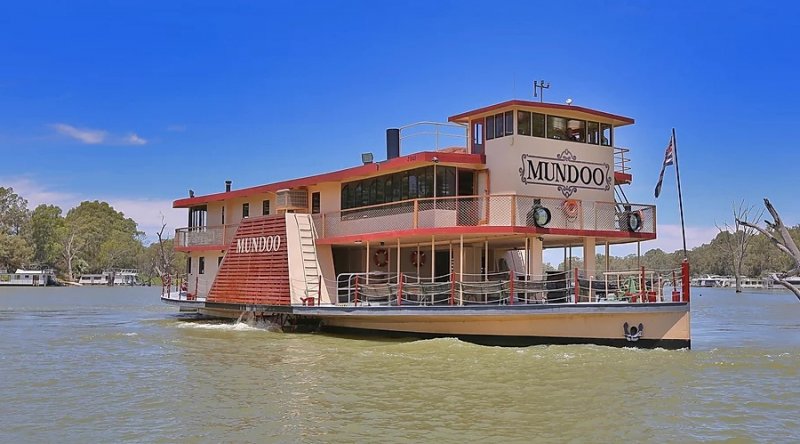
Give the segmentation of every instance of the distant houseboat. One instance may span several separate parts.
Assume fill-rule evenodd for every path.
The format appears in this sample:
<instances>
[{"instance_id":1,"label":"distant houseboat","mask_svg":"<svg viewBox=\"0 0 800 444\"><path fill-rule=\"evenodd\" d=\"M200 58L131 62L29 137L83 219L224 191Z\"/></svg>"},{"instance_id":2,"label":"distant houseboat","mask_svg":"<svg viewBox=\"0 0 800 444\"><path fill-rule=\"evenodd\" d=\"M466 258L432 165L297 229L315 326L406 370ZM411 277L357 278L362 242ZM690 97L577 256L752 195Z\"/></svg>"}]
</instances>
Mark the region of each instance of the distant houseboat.
<instances>
[{"instance_id":1,"label":"distant houseboat","mask_svg":"<svg viewBox=\"0 0 800 444\"><path fill-rule=\"evenodd\" d=\"M596 263L597 248L603 246L608 259L610 246L656 239L656 206L628 202L622 187L632 182L627 149L617 147L617 129L635 123L630 118L578 106L513 100L453 115L446 124L421 123L387 130L387 159L376 163L371 153L362 156L362 165L308 177L234 190L228 181L224 192L178 199L173 207L188 209L189 227L177 229L174 248L188 254L186 278L166 282L162 301L209 315L231 318L262 317L289 329L308 325L321 331L419 337L456 337L481 344L518 345L562 343L590 343L629 346L679 348L690 346L689 262L674 270L609 271L609 263ZM574 247L584 252L580 267L546 273L542 251L554 248L566 258ZM454 131L456 144L442 142L445 133ZM401 156L402 148L421 150ZM430 145L420 140L430 134Z\"/></svg>"},{"instance_id":2,"label":"distant houseboat","mask_svg":"<svg viewBox=\"0 0 800 444\"><path fill-rule=\"evenodd\" d=\"M116 270L108 271L98 274L87 274L81 275L78 283L82 285L101 285L110 286L113 279L113 286L131 286L140 285L138 278L138 271L131 269L124 269L122 270Z\"/></svg>"},{"instance_id":3,"label":"distant houseboat","mask_svg":"<svg viewBox=\"0 0 800 444\"><path fill-rule=\"evenodd\" d=\"M51 285L59 285L54 272L55 271L49 269L37 270L31 270L17 269L15 273L0 272L0 286L26 286L41 287Z\"/></svg>"}]
</instances>

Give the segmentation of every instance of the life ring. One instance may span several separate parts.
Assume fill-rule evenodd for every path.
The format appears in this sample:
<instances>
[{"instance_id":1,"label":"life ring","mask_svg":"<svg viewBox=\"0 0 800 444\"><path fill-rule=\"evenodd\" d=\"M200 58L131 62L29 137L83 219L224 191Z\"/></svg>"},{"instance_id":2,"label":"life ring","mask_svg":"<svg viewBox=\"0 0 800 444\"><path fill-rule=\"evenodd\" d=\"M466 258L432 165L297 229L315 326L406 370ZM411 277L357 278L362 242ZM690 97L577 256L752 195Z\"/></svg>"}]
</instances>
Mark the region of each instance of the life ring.
<instances>
[{"instance_id":1,"label":"life ring","mask_svg":"<svg viewBox=\"0 0 800 444\"><path fill-rule=\"evenodd\" d=\"M577 217L579 212L579 201L572 199L566 199L562 205L562 210L568 219L573 219Z\"/></svg>"},{"instance_id":2,"label":"life ring","mask_svg":"<svg viewBox=\"0 0 800 444\"><path fill-rule=\"evenodd\" d=\"M376 250L373 258L374 260L374 264L378 267L384 267L388 265L388 257L389 259L388 251L382 248L377 250Z\"/></svg>"},{"instance_id":3,"label":"life ring","mask_svg":"<svg viewBox=\"0 0 800 444\"><path fill-rule=\"evenodd\" d=\"M641 210L635 210L637 211L632 211L628 213L627 218L627 227L629 231L633 232L637 232L641 230L643 221L643 214Z\"/></svg>"},{"instance_id":4,"label":"life ring","mask_svg":"<svg viewBox=\"0 0 800 444\"><path fill-rule=\"evenodd\" d=\"M412 251L411 256L411 261L412 265L416 266L420 266L420 267L425 265L426 257L426 253L423 251Z\"/></svg>"}]
</instances>

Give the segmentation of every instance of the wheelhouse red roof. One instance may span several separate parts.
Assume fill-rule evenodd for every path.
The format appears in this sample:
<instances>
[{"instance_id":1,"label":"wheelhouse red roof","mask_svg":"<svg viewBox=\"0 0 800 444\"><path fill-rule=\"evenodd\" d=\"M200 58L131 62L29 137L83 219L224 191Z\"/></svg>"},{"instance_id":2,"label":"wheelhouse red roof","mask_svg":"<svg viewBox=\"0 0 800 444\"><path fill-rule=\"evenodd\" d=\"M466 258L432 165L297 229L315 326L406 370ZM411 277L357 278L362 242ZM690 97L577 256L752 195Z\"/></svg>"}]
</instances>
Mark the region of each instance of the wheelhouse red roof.
<instances>
[{"instance_id":1,"label":"wheelhouse red roof","mask_svg":"<svg viewBox=\"0 0 800 444\"><path fill-rule=\"evenodd\" d=\"M467 123L471 117L476 117L500 109L511 107L522 107L541 110L545 113L549 111L556 110L567 113L583 115L587 118L591 116L607 123L611 123L615 126L621 126L635 123L633 118L626 117L612 114L579 106L537 102L521 100L512 100L476 109L449 117L447 121L458 123Z\"/></svg>"},{"instance_id":2,"label":"wheelhouse red roof","mask_svg":"<svg viewBox=\"0 0 800 444\"><path fill-rule=\"evenodd\" d=\"M485 156L480 154L455 153L451 152L421 152L399 157L381 162L367 164L327 173L252 187L212 194L179 199L173 202L173 208L186 208L197 205L267 192L275 192L282 189L288 189L328 182L342 182L370 176L380 172L400 170L411 168L417 165L433 162L435 157L441 164L456 164L478 166L485 165Z\"/></svg>"}]
</instances>

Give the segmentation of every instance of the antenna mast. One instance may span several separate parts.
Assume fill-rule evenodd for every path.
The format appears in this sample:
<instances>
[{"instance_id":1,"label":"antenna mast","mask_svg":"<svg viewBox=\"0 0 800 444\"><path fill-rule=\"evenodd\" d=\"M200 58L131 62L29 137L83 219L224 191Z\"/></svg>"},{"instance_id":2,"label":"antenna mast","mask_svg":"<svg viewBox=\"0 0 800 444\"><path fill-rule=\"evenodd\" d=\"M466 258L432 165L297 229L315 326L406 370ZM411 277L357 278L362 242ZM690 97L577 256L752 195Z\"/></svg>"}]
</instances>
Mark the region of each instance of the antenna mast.
<instances>
[{"instance_id":1,"label":"antenna mast","mask_svg":"<svg viewBox=\"0 0 800 444\"><path fill-rule=\"evenodd\" d=\"M545 89L549 89L550 87L550 83L543 80L539 80L541 81L534 81L533 96L534 97L538 97L540 98L540 102L543 102L543 90ZM537 89L538 91L538 96L537 93Z\"/></svg>"}]
</instances>

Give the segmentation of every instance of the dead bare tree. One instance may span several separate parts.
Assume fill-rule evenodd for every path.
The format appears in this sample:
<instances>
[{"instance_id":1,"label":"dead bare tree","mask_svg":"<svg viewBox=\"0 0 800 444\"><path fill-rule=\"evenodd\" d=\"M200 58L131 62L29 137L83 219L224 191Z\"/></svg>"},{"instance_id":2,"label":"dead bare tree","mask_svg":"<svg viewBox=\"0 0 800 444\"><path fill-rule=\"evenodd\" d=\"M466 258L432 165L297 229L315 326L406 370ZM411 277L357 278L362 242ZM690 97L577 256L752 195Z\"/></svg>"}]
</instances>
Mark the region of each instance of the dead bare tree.
<instances>
[{"instance_id":1,"label":"dead bare tree","mask_svg":"<svg viewBox=\"0 0 800 444\"><path fill-rule=\"evenodd\" d=\"M733 266L736 290L737 294L741 292L741 285L742 267L747 251L750 242L756 233L756 229L752 227L752 222L760 219L763 214L763 210L754 215L754 207L745 207L743 200L736 207L735 203L732 208L734 219L734 224L732 227L726 223L722 227L715 224L720 233L726 232L730 234L721 237L721 245L726 254L731 258Z\"/></svg>"},{"instance_id":2,"label":"dead bare tree","mask_svg":"<svg viewBox=\"0 0 800 444\"><path fill-rule=\"evenodd\" d=\"M163 238L163 233L166 227L166 223L164 221L164 217L162 214L162 226L160 230L157 234L159 245L159 257L155 267L159 276L162 280L172 272L171 268L172 262L172 248L165 248L165 242Z\"/></svg>"},{"instance_id":3,"label":"dead bare tree","mask_svg":"<svg viewBox=\"0 0 800 444\"><path fill-rule=\"evenodd\" d=\"M787 277L797 276L800 271L800 252L789 231L782 221L778 213L766 197L764 201L767 210L773 218L772 222L765 220L767 228L762 228L745 220L736 220L742 225L756 230L767 237L777 248L791 257L794 262L794 267L786 272L782 273L776 273L777 282L794 293L796 297L800 300L800 289L785 280Z\"/></svg>"}]
</instances>

